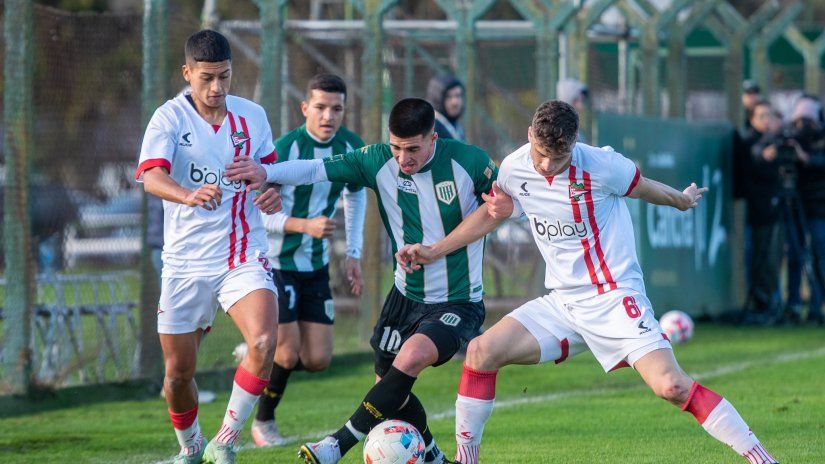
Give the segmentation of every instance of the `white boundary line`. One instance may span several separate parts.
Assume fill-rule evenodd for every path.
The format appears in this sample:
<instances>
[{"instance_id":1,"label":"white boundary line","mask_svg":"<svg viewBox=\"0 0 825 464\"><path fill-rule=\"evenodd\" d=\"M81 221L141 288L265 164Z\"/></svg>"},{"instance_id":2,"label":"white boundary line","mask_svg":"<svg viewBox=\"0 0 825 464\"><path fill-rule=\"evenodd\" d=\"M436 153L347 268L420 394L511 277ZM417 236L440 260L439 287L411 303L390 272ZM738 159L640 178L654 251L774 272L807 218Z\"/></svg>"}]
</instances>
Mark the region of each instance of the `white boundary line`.
<instances>
[{"instance_id":1,"label":"white boundary line","mask_svg":"<svg viewBox=\"0 0 825 464\"><path fill-rule=\"evenodd\" d=\"M825 346L816 349L807 351L780 354L766 360L740 362L724 365L708 371L688 374L695 380L709 379L743 371L750 368L771 364L784 364L801 360L821 357L825 356ZM631 386L633 387L598 389L581 389L496 401L494 410L505 409L526 404L545 403L573 397L587 397L607 395L636 390L645 390L645 386ZM299 442L303 439L319 439L333 433L338 429L313 432L302 436L289 437L283 446ZM428 415L428 421L438 421L455 417L455 409L451 409L437 413ZM237 449L242 452L257 448L252 442L244 444ZM164 461L159 461L153 464L172 464L172 459Z\"/></svg>"}]
</instances>

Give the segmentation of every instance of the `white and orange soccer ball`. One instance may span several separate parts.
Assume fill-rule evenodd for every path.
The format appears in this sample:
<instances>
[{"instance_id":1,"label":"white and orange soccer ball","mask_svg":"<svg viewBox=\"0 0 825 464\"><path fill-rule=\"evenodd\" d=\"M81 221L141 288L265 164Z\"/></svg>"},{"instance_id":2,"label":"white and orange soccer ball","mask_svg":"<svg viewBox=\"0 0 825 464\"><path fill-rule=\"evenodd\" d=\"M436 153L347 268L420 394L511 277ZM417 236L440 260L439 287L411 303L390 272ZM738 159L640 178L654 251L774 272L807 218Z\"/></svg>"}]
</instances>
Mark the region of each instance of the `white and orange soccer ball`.
<instances>
[{"instance_id":1,"label":"white and orange soccer ball","mask_svg":"<svg viewBox=\"0 0 825 464\"><path fill-rule=\"evenodd\" d=\"M672 310L662 315L659 321L660 326L670 339L671 343L677 344L687 342L692 338L694 331L694 323L691 317L687 314L678 310Z\"/></svg>"},{"instance_id":2,"label":"white and orange soccer ball","mask_svg":"<svg viewBox=\"0 0 825 464\"><path fill-rule=\"evenodd\" d=\"M387 420L374 427L368 435L364 444L363 456L365 464L423 464L425 452L424 440L417 429L407 422L396 420Z\"/></svg>"}]
</instances>

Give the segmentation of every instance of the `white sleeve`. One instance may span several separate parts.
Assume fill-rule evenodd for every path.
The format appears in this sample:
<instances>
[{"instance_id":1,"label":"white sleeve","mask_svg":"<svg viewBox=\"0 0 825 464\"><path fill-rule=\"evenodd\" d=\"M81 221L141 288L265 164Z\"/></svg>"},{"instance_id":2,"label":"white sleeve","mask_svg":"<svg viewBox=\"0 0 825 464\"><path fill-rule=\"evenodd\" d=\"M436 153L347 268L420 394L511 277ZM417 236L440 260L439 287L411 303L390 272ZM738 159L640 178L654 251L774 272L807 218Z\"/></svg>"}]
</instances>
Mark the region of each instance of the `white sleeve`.
<instances>
[{"instance_id":1,"label":"white sleeve","mask_svg":"<svg viewBox=\"0 0 825 464\"><path fill-rule=\"evenodd\" d=\"M262 142L258 148L257 152L255 154L255 158L258 159L261 164L272 164L277 161L278 155L273 142L273 138L270 125L266 116L266 112L262 110L263 125L261 129Z\"/></svg>"},{"instance_id":2,"label":"white sleeve","mask_svg":"<svg viewBox=\"0 0 825 464\"><path fill-rule=\"evenodd\" d=\"M367 201L366 189L360 188L354 192L345 187L343 196L344 200L345 226L347 249L346 256L356 259L360 259L363 246L363 234Z\"/></svg>"},{"instance_id":3,"label":"white sleeve","mask_svg":"<svg viewBox=\"0 0 825 464\"><path fill-rule=\"evenodd\" d=\"M616 152L610 151L604 154L609 158L606 164L606 171L603 183L607 191L619 196L625 196L629 195L638 183L640 176L640 171L633 161Z\"/></svg>"},{"instance_id":4,"label":"white sleeve","mask_svg":"<svg viewBox=\"0 0 825 464\"><path fill-rule=\"evenodd\" d=\"M511 180L509 162L506 160L501 164L496 182L497 186L505 193L513 199L514 207L513 213L511 214L510 219L516 219L523 215L523 209L518 199L518 196L514 194L509 184Z\"/></svg>"},{"instance_id":5,"label":"white sleeve","mask_svg":"<svg viewBox=\"0 0 825 464\"><path fill-rule=\"evenodd\" d=\"M285 185L305 185L328 181L325 167L322 159L314 160L293 160L274 164L262 165L267 173L267 182Z\"/></svg>"},{"instance_id":6,"label":"white sleeve","mask_svg":"<svg viewBox=\"0 0 825 464\"><path fill-rule=\"evenodd\" d=\"M270 215L262 214L263 223L265 230L269 233L276 233L283 234L284 232L285 224L289 216L281 212L278 212Z\"/></svg>"},{"instance_id":7,"label":"white sleeve","mask_svg":"<svg viewBox=\"0 0 825 464\"><path fill-rule=\"evenodd\" d=\"M175 151L177 146L177 129L175 119L167 114L168 110L162 105L154 113L146 129L142 142L138 166L135 172L135 178L136 182L142 182L144 171L156 167L164 167L170 174Z\"/></svg>"}]
</instances>

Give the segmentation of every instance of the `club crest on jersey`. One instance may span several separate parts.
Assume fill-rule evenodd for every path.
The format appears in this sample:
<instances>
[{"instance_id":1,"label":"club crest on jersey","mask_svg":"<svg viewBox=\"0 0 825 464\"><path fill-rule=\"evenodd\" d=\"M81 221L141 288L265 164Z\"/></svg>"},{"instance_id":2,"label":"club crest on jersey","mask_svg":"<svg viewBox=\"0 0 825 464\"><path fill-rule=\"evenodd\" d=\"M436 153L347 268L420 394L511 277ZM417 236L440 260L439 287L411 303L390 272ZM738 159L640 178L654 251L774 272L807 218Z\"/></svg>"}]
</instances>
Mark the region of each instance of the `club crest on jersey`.
<instances>
[{"instance_id":1,"label":"club crest on jersey","mask_svg":"<svg viewBox=\"0 0 825 464\"><path fill-rule=\"evenodd\" d=\"M579 201L584 194L588 193L588 190L586 190L583 183L571 183L569 186L569 197L575 201Z\"/></svg>"},{"instance_id":2,"label":"club crest on jersey","mask_svg":"<svg viewBox=\"0 0 825 464\"><path fill-rule=\"evenodd\" d=\"M439 183L435 185L435 190L437 199L443 203L447 205L451 204L457 195L455 184L453 181L445 181Z\"/></svg>"},{"instance_id":3,"label":"club crest on jersey","mask_svg":"<svg viewBox=\"0 0 825 464\"><path fill-rule=\"evenodd\" d=\"M246 142L250 140L246 133L242 131L236 131L230 135L233 146L236 148L242 148Z\"/></svg>"}]
</instances>

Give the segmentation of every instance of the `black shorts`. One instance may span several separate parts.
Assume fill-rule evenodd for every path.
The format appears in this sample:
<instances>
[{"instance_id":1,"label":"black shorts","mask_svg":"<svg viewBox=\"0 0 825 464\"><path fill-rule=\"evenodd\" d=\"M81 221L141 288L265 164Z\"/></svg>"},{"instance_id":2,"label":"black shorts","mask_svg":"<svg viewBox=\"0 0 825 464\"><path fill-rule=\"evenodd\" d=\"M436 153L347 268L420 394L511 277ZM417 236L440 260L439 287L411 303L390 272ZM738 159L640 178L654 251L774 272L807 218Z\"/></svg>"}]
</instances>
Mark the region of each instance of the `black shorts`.
<instances>
[{"instance_id":1,"label":"black shorts","mask_svg":"<svg viewBox=\"0 0 825 464\"><path fill-rule=\"evenodd\" d=\"M278 290L279 318L279 323L288 323L298 321L304 321L332 325L334 320L334 307L329 282L329 276L328 265L316 271L306 272L272 270L273 278Z\"/></svg>"},{"instance_id":2,"label":"black shorts","mask_svg":"<svg viewBox=\"0 0 825 464\"><path fill-rule=\"evenodd\" d=\"M402 344L414 334L422 333L433 341L438 350L438 360L432 365L439 366L452 358L462 345L477 335L484 320L485 311L483 302L451 302L431 304L420 303L403 296L394 285L387 297L370 342L375 354L375 371L377 375L384 376L391 366Z\"/></svg>"}]
</instances>

